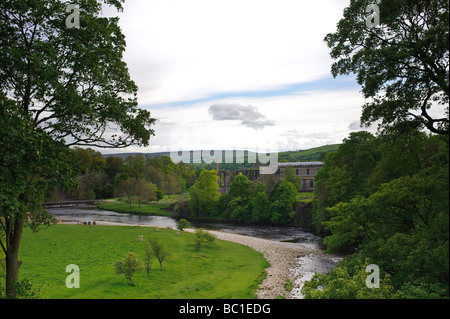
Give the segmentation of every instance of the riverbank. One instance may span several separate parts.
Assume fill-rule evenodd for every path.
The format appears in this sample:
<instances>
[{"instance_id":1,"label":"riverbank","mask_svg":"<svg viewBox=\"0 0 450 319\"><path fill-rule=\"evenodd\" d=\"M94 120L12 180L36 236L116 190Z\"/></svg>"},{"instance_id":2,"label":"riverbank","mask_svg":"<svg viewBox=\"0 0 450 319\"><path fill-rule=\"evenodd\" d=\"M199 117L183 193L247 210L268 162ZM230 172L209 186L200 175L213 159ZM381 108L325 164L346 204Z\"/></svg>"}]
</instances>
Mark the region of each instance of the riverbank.
<instances>
[{"instance_id":1,"label":"riverbank","mask_svg":"<svg viewBox=\"0 0 450 319\"><path fill-rule=\"evenodd\" d=\"M315 251L298 243L291 243L281 242L265 239L248 236L217 231L209 231L220 239L245 245L263 254L264 258L271 264L266 270L267 276L259 286L259 288L256 292L258 299L274 299L279 297L292 298L293 296L291 292L286 290L285 286L288 281L295 282L297 278L300 274L291 271L297 266L298 258L315 253ZM191 228L186 231L193 231Z\"/></svg>"},{"instance_id":2,"label":"riverbank","mask_svg":"<svg viewBox=\"0 0 450 319\"><path fill-rule=\"evenodd\" d=\"M214 230L210 230L217 238L223 240L241 244L249 247L258 252L262 253L264 257L270 265L266 270L267 276L259 286L255 293L258 299L273 299L281 297L288 298L298 298L298 288L294 287L293 291L287 291L285 287L286 283L291 282L295 285L303 275L297 271L292 271L299 267L299 260L307 256L321 254L321 251L298 243L281 242L272 240ZM97 221L97 225L118 226L141 226L156 227L154 226L130 224L107 221ZM195 230L190 228L186 232L192 232Z\"/></svg>"}]
</instances>

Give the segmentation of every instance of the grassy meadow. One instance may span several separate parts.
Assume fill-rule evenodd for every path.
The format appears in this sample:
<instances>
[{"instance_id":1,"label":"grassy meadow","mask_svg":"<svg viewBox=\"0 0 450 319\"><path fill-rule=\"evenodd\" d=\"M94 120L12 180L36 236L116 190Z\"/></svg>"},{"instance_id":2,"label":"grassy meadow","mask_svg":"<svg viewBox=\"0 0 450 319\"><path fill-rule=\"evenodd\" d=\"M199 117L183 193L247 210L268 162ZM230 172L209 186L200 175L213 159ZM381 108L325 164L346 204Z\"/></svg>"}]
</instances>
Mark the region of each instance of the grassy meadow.
<instances>
[{"instance_id":1,"label":"grassy meadow","mask_svg":"<svg viewBox=\"0 0 450 319\"><path fill-rule=\"evenodd\" d=\"M205 245L198 251L194 246L194 234L183 232L177 236L175 230L133 226L106 226L66 225L58 224L33 234L29 228L24 229L19 259L23 261L20 271L20 279L27 279L37 288L42 288L41 297L60 299L73 298L83 299L88 298L110 299L115 298L160 298L164 299L207 298L255 298L254 292L266 274L264 270L269 265L262 255L246 246L217 239L214 244ZM143 262L145 255L145 245L150 236L158 239L165 244L171 255L170 259L164 263L161 271L157 259L152 257L152 270L149 277L145 271L134 274L135 287L122 274L116 274L113 267L115 260L124 259L128 251L136 253ZM80 267L80 288L67 289L65 282L70 273L65 273L66 265L75 264ZM140 243L138 235L144 235L144 240Z\"/></svg>"},{"instance_id":2,"label":"grassy meadow","mask_svg":"<svg viewBox=\"0 0 450 319\"><path fill-rule=\"evenodd\" d=\"M108 210L123 213L129 213L145 215L171 216L171 212L165 210L171 205L166 203L153 203L149 204L141 203L141 207L139 207L137 201L132 201L132 207L130 208L128 203L116 202L113 201L109 202L105 202L96 206L101 209Z\"/></svg>"}]
</instances>

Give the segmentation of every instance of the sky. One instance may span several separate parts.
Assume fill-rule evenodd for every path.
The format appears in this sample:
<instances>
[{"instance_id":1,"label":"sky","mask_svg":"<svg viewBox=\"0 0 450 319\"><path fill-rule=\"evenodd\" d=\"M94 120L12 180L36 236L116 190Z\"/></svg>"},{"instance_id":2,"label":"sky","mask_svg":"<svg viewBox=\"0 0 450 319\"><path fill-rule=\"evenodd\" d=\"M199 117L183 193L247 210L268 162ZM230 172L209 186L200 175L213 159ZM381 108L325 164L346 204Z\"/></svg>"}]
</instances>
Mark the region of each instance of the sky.
<instances>
[{"instance_id":1,"label":"sky","mask_svg":"<svg viewBox=\"0 0 450 319\"><path fill-rule=\"evenodd\" d=\"M139 107L149 110L157 121L153 127L155 134L148 147L130 147L120 151L146 153L167 151L209 149L213 150L246 149L257 151L276 149L280 151L305 149L330 144L340 143L353 131L360 130L359 121L364 100L354 76L332 78L330 71L332 61L328 48L323 40L326 34L334 31L349 0L178 0L126 0L123 12L118 13L109 8L102 10L105 16L119 16L122 31L126 37L127 47L124 57L132 78L139 87L138 96ZM101 152L106 153L118 153L115 149Z\"/></svg>"}]
</instances>

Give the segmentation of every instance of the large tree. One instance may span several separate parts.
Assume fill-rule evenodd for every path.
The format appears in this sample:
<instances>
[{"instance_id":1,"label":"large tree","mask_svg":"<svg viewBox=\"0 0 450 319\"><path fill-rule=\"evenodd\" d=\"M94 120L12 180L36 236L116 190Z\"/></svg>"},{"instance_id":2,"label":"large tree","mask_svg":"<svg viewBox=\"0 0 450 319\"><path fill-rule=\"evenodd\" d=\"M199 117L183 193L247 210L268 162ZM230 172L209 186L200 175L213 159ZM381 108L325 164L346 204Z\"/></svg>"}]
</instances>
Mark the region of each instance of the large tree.
<instances>
[{"instance_id":1,"label":"large tree","mask_svg":"<svg viewBox=\"0 0 450 319\"><path fill-rule=\"evenodd\" d=\"M1 225L6 238L1 246L6 256L6 294L11 297L16 296L13 282L18 280L18 254L23 224L27 220L33 220L37 223L48 223L50 217L42 213L38 203L45 191L44 182L64 178L65 171L60 169L64 164L63 154L69 145L122 148L132 145L147 145L154 132L149 126L155 121L147 110L139 109L137 102L137 85L131 80L126 63L122 60L125 47L125 38L120 29L117 18L107 18L99 16L104 2L122 11L122 0L105 0L101 2L96 0L70 1L79 8L79 26L72 25L70 16L78 12L69 10L69 1L45 0L12 0L0 2L0 74L1 120L0 159L0 199ZM11 139L20 142L12 146Z\"/></svg>"},{"instance_id":2,"label":"large tree","mask_svg":"<svg viewBox=\"0 0 450 319\"><path fill-rule=\"evenodd\" d=\"M215 170L202 170L197 181L195 183L189 190L190 196L190 209L192 214L196 216L204 214L209 215L220 196L219 189L217 171Z\"/></svg>"},{"instance_id":3,"label":"large tree","mask_svg":"<svg viewBox=\"0 0 450 319\"><path fill-rule=\"evenodd\" d=\"M379 9L379 16L373 20L372 16L376 11L366 10L372 8L373 0L351 0L350 4L344 11L344 15L337 25L337 32L326 35L325 40L331 51L331 57L337 61L332 65L332 73L334 77L339 75L356 74L358 83L362 86L362 93L368 101L363 107L361 122L366 125L378 122L380 130L386 133L393 129L403 131L419 127L425 127L431 132L444 135L449 135L449 2L445 0L381 0L375 1ZM380 24L373 23L379 19Z\"/></svg>"}]
</instances>

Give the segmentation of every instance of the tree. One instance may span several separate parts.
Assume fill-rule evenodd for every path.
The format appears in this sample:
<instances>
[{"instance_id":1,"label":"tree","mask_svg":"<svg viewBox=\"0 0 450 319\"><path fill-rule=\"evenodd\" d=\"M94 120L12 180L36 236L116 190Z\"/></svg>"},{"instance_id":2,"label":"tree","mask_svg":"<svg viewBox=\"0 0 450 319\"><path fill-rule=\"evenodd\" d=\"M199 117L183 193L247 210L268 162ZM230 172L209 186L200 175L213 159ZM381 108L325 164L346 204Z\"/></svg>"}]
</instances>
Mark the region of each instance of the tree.
<instances>
[{"instance_id":1,"label":"tree","mask_svg":"<svg viewBox=\"0 0 450 319\"><path fill-rule=\"evenodd\" d=\"M130 280L131 284L134 286L136 286L132 279L132 278L136 272L143 271L144 267L143 263L141 262L136 254L132 252L128 252L126 257L125 259L116 261L114 265L115 270L117 274L124 274L126 279Z\"/></svg>"},{"instance_id":2,"label":"tree","mask_svg":"<svg viewBox=\"0 0 450 319\"><path fill-rule=\"evenodd\" d=\"M179 164L182 178L186 181L186 187L188 188L192 186L195 183L197 176L196 170L194 164L185 165L183 162L180 162Z\"/></svg>"},{"instance_id":3,"label":"tree","mask_svg":"<svg viewBox=\"0 0 450 319\"><path fill-rule=\"evenodd\" d=\"M117 173L123 165L123 160L121 157L111 156L107 156L106 161L105 172L110 179L110 181L108 181L112 183Z\"/></svg>"},{"instance_id":4,"label":"tree","mask_svg":"<svg viewBox=\"0 0 450 319\"><path fill-rule=\"evenodd\" d=\"M418 298L430 297L435 298L448 298L449 259L448 240L449 231L448 198L449 189L448 160L448 148L433 156L434 165L422 170L413 176L404 176L381 185L375 193L368 197L357 196L347 203L341 203L329 209L333 218L325 224L333 233L324 240L328 252L338 252L351 248L359 251L351 259L369 258L392 277L391 282L398 292L407 297Z\"/></svg>"},{"instance_id":5,"label":"tree","mask_svg":"<svg viewBox=\"0 0 450 319\"><path fill-rule=\"evenodd\" d=\"M132 203L132 199L136 192L135 191L136 179L131 177L127 179L126 180L120 181L114 192L115 197L116 196L122 196L126 197L128 202L129 202L129 207L131 208Z\"/></svg>"},{"instance_id":6,"label":"tree","mask_svg":"<svg viewBox=\"0 0 450 319\"><path fill-rule=\"evenodd\" d=\"M161 184L161 189L163 193L168 195L179 194L181 191L180 181L178 176L171 174L166 174Z\"/></svg>"},{"instance_id":7,"label":"tree","mask_svg":"<svg viewBox=\"0 0 450 319\"><path fill-rule=\"evenodd\" d=\"M255 192L251 200L250 204L252 208L252 219L256 222L270 222L271 213L270 208L270 202L269 197L267 194L267 186L259 182L255 188Z\"/></svg>"},{"instance_id":8,"label":"tree","mask_svg":"<svg viewBox=\"0 0 450 319\"><path fill-rule=\"evenodd\" d=\"M40 203L44 201L44 196L47 190L57 185L61 185L67 188L72 184L74 172L69 165L70 159L69 149L62 142L54 142L48 134L39 128L34 128L31 119L20 117L21 111L15 102L7 99L0 93L0 193L0 245L5 256L6 278L6 296L11 297L16 297L14 282L18 282L18 274L21 263L18 259L18 253L20 245L22 231L25 223L29 223L33 231L37 231L40 225L50 225L56 221L51 214L47 213Z\"/></svg>"},{"instance_id":9,"label":"tree","mask_svg":"<svg viewBox=\"0 0 450 319\"><path fill-rule=\"evenodd\" d=\"M191 226L190 222L185 219L180 219L177 224L177 230L178 228L181 232L182 231L186 228L191 227Z\"/></svg>"},{"instance_id":10,"label":"tree","mask_svg":"<svg viewBox=\"0 0 450 319\"><path fill-rule=\"evenodd\" d=\"M103 170L92 170L83 175L79 176L77 180L77 193L79 199L99 199L103 198L104 193L107 186L106 180L106 176Z\"/></svg>"},{"instance_id":11,"label":"tree","mask_svg":"<svg viewBox=\"0 0 450 319\"><path fill-rule=\"evenodd\" d=\"M322 222L329 219L329 213L326 208L331 207L341 202L346 202L358 195L369 195L367 181L373 172L381 156L379 149L379 140L369 132L362 131L350 133L348 138L345 138L336 152L328 154L325 160L325 164L318 172L315 177L314 201L313 222L318 231L322 231Z\"/></svg>"},{"instance_id":12,"label":"tree","mask_svg":"<svg viewBox=\"0 0 450 319\"><path fill-rule=\"evenodd\" d=\"M314 275L311 281L307 281L302 289L302 293L305 299L385 299L398 298L399 296L394 292L394 288L390 283L390 277L387 275L380 279L379 287L370 289L366 285L366 279L368 275L365 268L369 265L367 261L362 265L356 268L355 274L349 273L347 268L338 263L334 269L327 275L318 273Z\"/></svg>"},{"instance_id":13,"label":"tree","mask_svg":"<svg viewBox=\"0 0 450 319\"><path fill-rule=\"evenodd\" d=\"M289 166L285 169L284 174L284 180L290 182L296 187L297 191L300 191L302 188L302 180L300 176L296 176L296 171L294 167L290 166Z\"/></svg>"},{"instance_id":14,"label":"tree","mask_svg":"<svg viewBox=\"0 0 450 319\"><path fill-rule=\"evenodd\" d=\"M272 194L280 182L280 176L277 174L262 174L257 178L257 182L259 182L267 186L268 188L268 194Z\"/></svg>"},{"instance_id":15,"label":"tree","mask_svg":"<svg viewBox=\"0 0 450 319\"><path fill-rule=\"evenodd\" d=\"M138 200L139 206L140 208L141 201L156 200L156 185L147 182L143 179L138 179L135 181L134 188L134 194L137 198Z\"/></svg>"},{"instance_id":16,"label":"tree","mask_svg":"<svg viewBox=\"0 0 450 319\"><path fill-rule=\"evenodd\" d=\"M244 201L247 201L250 197L250 185L253 183L246 178L242 173L239 173L233 181L230 186L230 193L233 198L241 197Z\"/></svg>"},{"instance_id":17,"label":"tree","mask_svg":"<svg viewBox=\"0 0 450 319\"><path fill-rule=\"evenodd\" d=\"M164 174L161 170L156 167L150 166L145 166L143 169L143 174L145 179L150 182L156 185L160 190L164 179Z\"/></svg>"},{"instance_id":18,"label":"tree","mask_svg":"<svg viewBox=\"0 0 450 319\"><path fill-rule=\"evenodd\" d=\"M412 1L404 0L394 1L382 0L378 2L380 25L374 27L366 24L369 15L366 11L367 6L373 4L372 0L354 0L344 11L343 19L338 23L336 32L328 34L324 39L331 50L330 56L337 61L332 66L331 72L334 77L352 73L357 75L357 82L361 85L364 98L372 100L363 106L361 122L367 125L380 121L379 128L386 132L394 130L406 131L419 127L426 127L430 132L449 136L449 3L445 0L428 1L424 0ZM445 115L434 117L434 110L445 108Z\"/></svg>"},{"instance_id":19,"label":"tree","mask_svg":"<svg viewBox=\"0 0 450 319\"><path fill-rule=\"evenodd\" d=\"M195 184L191 187L190 192L190 201L191 211L194 215L205 214L210 214L220 195L219 190L217 171L213 170L208 171L206 170L202 170L198 179Z\"/></svg>"},{"instance_id":20,"label":"tree","mask_svg":"<svg viewBox=\"0 0 450 319\"><path fill-rule=\"evenodd\" d=\"M201 229L196 229L194 233L195 245L196 249L198 250L200 249L202 244L209 243L214 243L216 236L205 230Z\"/></svg>"},{"instance_id":21,"label":"tree","mask_svg":"<svg viewBox=\"0 0 450 319\"><path fill-rule=\"evenodd\" d=\"M278 186L271 197L271 201L270 207L271 213L271 222L276 223L287 223L291 221L293 217L295 204L297 203L298 193L295 187L292 183L283 180Z\"/></svg>"},{"instance_id":22,"label":"tree","mask_svg":"<svg viewBox=\"0 0 450 319\"><path fill-rule=\"evenodd\" d=\"M253 182L248 180L246 176L241 173L239 173L232 182L230 186L230 193L232 200L228 204L228 210L231 211L230 217L235 219L244 220L250 220L251 214L250 199L252 195L252 189L251 189L254 184Z\"/></svg>"},{"instance_id":23,"label":"tree","mask_svg":"<svg viewBox=\"0 0 450 319\"><path fill-rule=\"evenodd\" d=\"M100 18L102 1L79 1L80 28L72 28L66 25L66 1L33 1L13 0L0 3L0 88L0 96L3 104L2 121L6 111L8 118L6 128L13 129L22 142L14 147L9 156L2 156L1 168L8 169L13 166L25 168L21 173L2 181L6 189L2 188L1 214L8 220L2 225L8 237L3 249L7 251L6 290L9 297L16 297L12 282L18 280L18 264L17 260L23 224L27 217L47 224L50 220L37 205L37 200L44 191L44 187L33 187L41 179L47 181L51 175L63 176L64 170L60 170L63 163L55 150L63 145L123 148L132 145L147 145L154 132L150 127L155 121L149 111L137 108L137 87L130 77L126 64L122 60L125 47L125 39L118 24L118 18ZM104 2L122 10L121 0L105 0ZM7 144L1 144L0 154L6 154L10 150ZM8 134L2 131L2 142ZM16 165L9 161L14 156ZM111 128L123 133L111 132Z\"/></svg>"},{"instance_id":24,"label":"tree","mask_svg":"<svg viewBox=\"0 0 450 319\"><path fill-rule=\"evenodd\" d=\"M157 259L160 265L160 270L164 269L163 268L163 262L167 260L170 256L170 254L166 247L158 239L154 238L150 238L149 241L151 249L153 254Z\"/></svg>"},{"instance_id":25,"label":"tree","mask_svg":"<svg viewBox=\"0 0 450 319\"><path fill-rule=\"evenodd\" d=\"M146 256L145 257L144 266L145 264L145 270L147 274L147 276L149 276L151 271L152 266L152 262L151 258L153 257L153 254L151 249L148 243L146 243L145 252Z\"/></svg>"}]
</instances>

